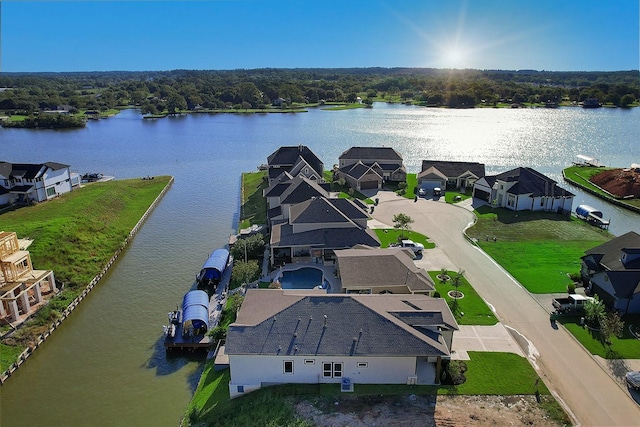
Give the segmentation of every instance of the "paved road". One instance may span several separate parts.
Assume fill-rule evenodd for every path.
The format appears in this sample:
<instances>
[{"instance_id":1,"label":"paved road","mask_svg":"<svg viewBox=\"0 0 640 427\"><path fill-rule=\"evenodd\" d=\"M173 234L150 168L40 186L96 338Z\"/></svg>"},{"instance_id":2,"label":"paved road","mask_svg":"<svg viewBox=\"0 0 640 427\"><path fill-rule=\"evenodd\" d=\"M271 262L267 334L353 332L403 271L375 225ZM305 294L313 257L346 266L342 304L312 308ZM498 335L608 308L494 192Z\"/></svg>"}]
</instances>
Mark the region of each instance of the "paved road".
<instances>
[{"instance_id":1,"label":"paved road","mask_svg":"<svg viewBox=\"0 0 640 427\"><path fill-rule=\"evenodd\" d=\"M392 216L398 213L408 214L413 220L412 229L428 236L447 257L460 269L464 269L466 277L483 298L494 307L498 317L503 324L515 330L515 334L524 351L547 385L566 406L577 424L585 426L640 426L640 407L630 396L627 390L612 378L608 372L562 327L554 328L550 325L548 312L505 271L483 252L468 242L461 232L475 217L467 210L431 200L420 199L416 202L398 196L390 192L378 192L377 197L381 200L373 215L376 221L393 226ZM429 251L425 251L425 257L429 257Z\"/></svg>"}]
</instances>

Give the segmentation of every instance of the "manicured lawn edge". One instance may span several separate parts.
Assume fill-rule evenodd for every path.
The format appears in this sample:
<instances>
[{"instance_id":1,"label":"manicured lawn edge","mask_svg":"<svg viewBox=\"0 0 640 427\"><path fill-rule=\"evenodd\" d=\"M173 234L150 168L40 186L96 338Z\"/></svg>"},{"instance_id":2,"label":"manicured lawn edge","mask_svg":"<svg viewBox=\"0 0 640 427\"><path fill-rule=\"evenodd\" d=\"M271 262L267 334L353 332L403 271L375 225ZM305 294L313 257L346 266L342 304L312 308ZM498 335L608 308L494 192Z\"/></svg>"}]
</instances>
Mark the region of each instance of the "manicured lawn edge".
<instances>
[{"instance_id":1,"label":"manicured lawn edge","mask_svg":"<svg viewBox=\"0 0 640 427\"><path fill-rule=\"evenodd\" d=\"M498 321L494 314L484 301L470 284L464 276L462 276L457 290L463 293L464 297L457 300L457 306L454 305L454 299L449 296L448 292L456 289L449 280L444 283L436 277L442 272L438 271L428 271L429 274L435 284L436 290L440 295L440 297L445 299L458 323L462 325L495 325ZM449 277L453 278L458 272L448 271Z\"/></svg>"},{"instance_id":2,"label":"manicured lawn edge","mask_svg":"<svg viewBox=\"0 0 640 427\"><path fill-rule=\"evenodd\" d=\"M571 282L569 275L580 272L581 259L585 251L611 239L611 235L607 232L577 219L550 212L512 211L507 209L484 206L475 211L477 219L474 225L466 231L467 236L504 268L531 293L559 293L567 291L567 287Z\"/></svg>"}]
</instances>

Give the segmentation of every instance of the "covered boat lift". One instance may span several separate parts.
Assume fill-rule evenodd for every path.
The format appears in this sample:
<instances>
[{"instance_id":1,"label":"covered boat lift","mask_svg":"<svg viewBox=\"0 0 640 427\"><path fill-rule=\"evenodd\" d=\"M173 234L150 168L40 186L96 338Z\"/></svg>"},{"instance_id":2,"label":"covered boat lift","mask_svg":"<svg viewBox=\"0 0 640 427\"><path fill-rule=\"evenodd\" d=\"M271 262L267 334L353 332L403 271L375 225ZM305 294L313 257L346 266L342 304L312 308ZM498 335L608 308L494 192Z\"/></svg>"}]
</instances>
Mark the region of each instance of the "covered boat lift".
<instances>
[{"instance_id":1,"label":"covered boat lift","mask_svg":"<svg viewBox=\"0 0 640 427\"><path fill-rule=\"evenodd\" d=\"M207 292L200 290L193 290L184 295L182 306L182 335L201 335L207 332L209 319L209 298Z\"/></svg>"},{"instance_id":2,"label":"covered boat lift","mask_svg":"<svg viewBox=\"0 0 640 427\"><path fill-rule=\"evenodd\" d=\"M215 250L205 262L196 279L199 286L206 287L210 285L214 285L214 289L221 280L229 260L229 250L222 248Z\"/></svg>"}]
</instances>

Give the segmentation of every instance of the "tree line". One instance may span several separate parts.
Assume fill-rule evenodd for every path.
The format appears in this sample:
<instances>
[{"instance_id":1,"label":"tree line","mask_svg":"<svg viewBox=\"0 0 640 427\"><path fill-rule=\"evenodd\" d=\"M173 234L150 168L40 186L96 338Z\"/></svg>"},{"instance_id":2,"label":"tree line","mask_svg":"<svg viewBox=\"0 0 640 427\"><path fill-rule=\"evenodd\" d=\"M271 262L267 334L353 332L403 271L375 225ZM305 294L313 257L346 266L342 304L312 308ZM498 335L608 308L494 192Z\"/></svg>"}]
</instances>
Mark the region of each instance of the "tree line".
<instances>
[{"instance_id":1,"label":"tree line","mask_svg":"<svg viewBox=\"0 0 640 427\"><path fill-rule=\"evenodd\" d=\"M365 102L380 100L411 102L421 105L463 108L482 104L495 105L502 102L515 103L542 103L581 102L588 98L598 98L602 103L618 106L637 104L640 97L640 75L638 71L596 72L558 72L527 70L514 71L494 70L457 70L413 68L284 69L244 70L178 70L159 72L18 73L0 73L0 110L7 114L32 114L65 106L72 112L86 110L104 111L120 107L139 107L143 114L203 109L258 109L324 102L353 102L359 97Z\"/></svg>"}]
</instances>

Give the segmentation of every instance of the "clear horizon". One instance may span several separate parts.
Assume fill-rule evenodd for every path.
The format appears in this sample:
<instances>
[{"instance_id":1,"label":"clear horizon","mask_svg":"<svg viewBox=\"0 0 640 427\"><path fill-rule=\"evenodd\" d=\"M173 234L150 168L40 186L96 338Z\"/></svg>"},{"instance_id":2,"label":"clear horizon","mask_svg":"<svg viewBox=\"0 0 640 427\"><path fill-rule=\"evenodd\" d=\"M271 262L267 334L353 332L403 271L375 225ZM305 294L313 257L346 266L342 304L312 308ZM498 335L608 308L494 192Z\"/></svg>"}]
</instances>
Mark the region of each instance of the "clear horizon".
<instances>
[{"instance_id":1,"label":"clear horizon","mask_svg":"<svg viewBox=\"0 0 640 427\"><path fill-rule=\"evenodd\" d=\"M50 72L224 70L272 68L410 68L559 71L627 71L640 69L640 2L632 0L540 0L535 2L520 0L455 0L444 2L432 0L357 1L343 2L336 0L298 2L289 0L165 1L8 1L0 2L1 50L0 72Z\"/></svg>"}]
</instances>

